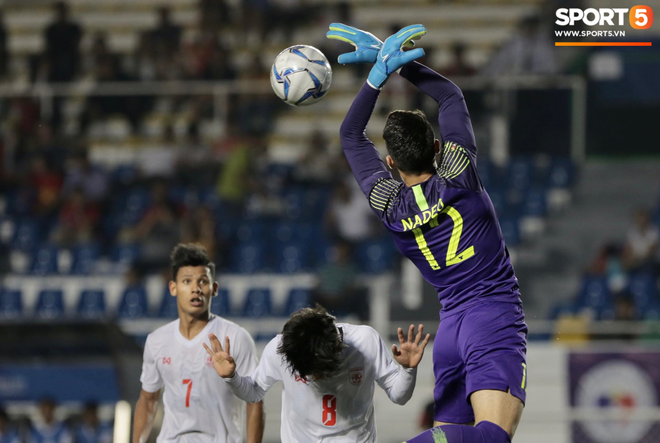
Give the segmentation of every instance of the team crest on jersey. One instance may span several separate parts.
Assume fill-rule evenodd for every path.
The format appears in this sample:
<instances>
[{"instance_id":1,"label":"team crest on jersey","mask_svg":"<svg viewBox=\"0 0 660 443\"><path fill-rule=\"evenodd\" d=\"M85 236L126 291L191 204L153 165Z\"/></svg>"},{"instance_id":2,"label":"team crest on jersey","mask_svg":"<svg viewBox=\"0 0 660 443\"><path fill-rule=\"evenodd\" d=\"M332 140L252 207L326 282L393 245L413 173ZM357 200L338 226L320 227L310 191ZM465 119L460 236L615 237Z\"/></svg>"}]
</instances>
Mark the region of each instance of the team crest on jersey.
<instances>
[{"instance_id":1,"label":"team crest on jersey","mask_svg":"<svg viewBox=\"0 0 660 443\"><path fill-rule=\"evenodd\" d=\"M208 367L212 367L213 365L213 361L211 356L207 354L205 364Z\"/></svg>"},{"instance_id":2,"label":"team crest on jersey","mask_svg":"<svg viewBox=\"0 0 660 443\"><path fill-rule=\"evenodd\" d=\"M164 365L168 364L166 365L171 365L171 357L163 357L162 364Z\"/></svg>"},{"instance_id":3,"label":"team crest on jersey","mask_svg":"<svg viewBox=\"0 0 660 443\"><path fill-rule=\"evenodd\" d=\"M362 367L357 367L355 368L351 368L349 372L349 380L351 384L355 386L359 386L362 382L364 377L364 368Z\"/></svg>"}]
</instances>

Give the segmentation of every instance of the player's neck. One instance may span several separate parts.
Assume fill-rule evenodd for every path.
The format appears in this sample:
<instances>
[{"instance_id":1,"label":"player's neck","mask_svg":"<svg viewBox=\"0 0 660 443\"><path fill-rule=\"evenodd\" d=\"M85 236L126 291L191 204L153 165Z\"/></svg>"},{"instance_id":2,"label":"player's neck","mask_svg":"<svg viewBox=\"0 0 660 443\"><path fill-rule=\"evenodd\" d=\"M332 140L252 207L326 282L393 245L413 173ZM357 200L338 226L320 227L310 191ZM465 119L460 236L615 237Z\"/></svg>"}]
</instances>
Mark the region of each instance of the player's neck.
<instances>
[{"instance_id":1,"label":"player's neck","mask_svg":"<svg viewBox=\"0 0 660 443\"><path fill-rule=\"evenodd\" d=\"M208 311L198 317L191 316L187 314L180 312L179 319L180 319L179 326L179 330L182 336L188 340L192 340L194 338L205 328L208 323L210 319L210 314Z\"/></svg>"},{"instance_id":2,"label":"player's neck","mask_svg":"<svg viewBox=\"0 0 660 443\"><path fill-rule=\"evenodd\" d=\"M434 174L430 172L417 175L413 175L407 174L400 172L401 177L407 187L411 187L424 182L430 179Z\"/></svg>"}]
</instances>

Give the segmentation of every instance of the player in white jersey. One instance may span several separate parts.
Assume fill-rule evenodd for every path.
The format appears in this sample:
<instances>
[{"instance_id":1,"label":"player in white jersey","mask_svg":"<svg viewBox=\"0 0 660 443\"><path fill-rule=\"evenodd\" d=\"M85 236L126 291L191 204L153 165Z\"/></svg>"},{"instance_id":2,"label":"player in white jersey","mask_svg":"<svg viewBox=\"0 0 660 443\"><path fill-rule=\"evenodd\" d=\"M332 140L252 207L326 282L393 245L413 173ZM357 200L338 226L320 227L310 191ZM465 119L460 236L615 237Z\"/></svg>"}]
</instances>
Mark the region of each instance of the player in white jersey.
<instances>
[{"instance_id":1,"label":"player in white jersey","mask_svg":"<svg viewBox=\"0 0 660 443\"><path fill-rule=\"evenodd\" d=\"M169 285L171 295L176 296L179 318L165 325L148 335L145 346L141 379L142 389L136 408L134 422L133 443L146 442L151 431L161 390L165 389L163 399L165 411L161 430L156 442L197 443L243 443L245 434L243 430L244 411L247 407L247 443L259 443L262 439L264 422L262 402L247 405L231 393L226 384L219 380L213 368L212 360L200 345L203 339L211 333L230 337L235 344L235 361L239 369L250 374L257 366L255 343L246 331L234 323L210 314L211 298L217 294L218 284L214 281L215 268L202 245L180 244L172 252L171 259L173 278Z\"/></svg>"},{"instance_id":2,"label":"player in white jersey","mask_svg":"<svg viewBox=\"0 0 660 443\"><path fill-rule=\"evenodd\" d=\"M416 379L416 368L422 358L424 349L430 338L428 334L422 342L423 326L419 325L419 332L414 337L414 325L410 326L407 341L402 330L398 329L400 347L392 346L393 357L401 366L397 365L389 354L386 345L376 331L370 327L338 323L323 307L305 308L294 313L284 326L283 331L266 346L257 369L249 376L242 376L233 352L234 348L231 338L225 336L225 350L216 336L210 333L211 349L204 343L217 372L235 395L248 402L258 402L277 381L283 381L281 428L281 440L286 443L333 442L377 442L373 402L376 382L394 403L403 405L412 397Z\"/></svg>"}]
</instances>

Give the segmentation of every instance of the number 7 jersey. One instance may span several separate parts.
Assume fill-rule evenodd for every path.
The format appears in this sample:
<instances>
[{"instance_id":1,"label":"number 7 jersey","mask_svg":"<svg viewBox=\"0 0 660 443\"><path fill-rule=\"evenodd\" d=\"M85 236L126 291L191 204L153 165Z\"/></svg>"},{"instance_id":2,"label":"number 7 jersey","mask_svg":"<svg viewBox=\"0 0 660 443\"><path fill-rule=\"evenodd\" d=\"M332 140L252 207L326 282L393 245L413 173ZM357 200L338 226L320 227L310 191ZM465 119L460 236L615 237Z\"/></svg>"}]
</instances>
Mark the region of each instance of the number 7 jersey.
<instances>
[{"instance_id":1,"label":"number 7 jersey","mask_svg":"<svg viewBox=\"0 0 660 443\"><path fill-rule=\"evenodd\" d=\"M170 322L148 335L145 345L141 381L143 391L155 392L164 388L163 401L165 411L161 430L156 442L198 443L241 443L245 434L245 403L234 396L218 376L207 353L202 344L211 332L220 337L229 336L232 346L232 353L240 370L250 372L257 367L257 359L255 345L248 332L233 322L212 315L206 327L191 340L185 339L179 330L180 320Z\"/></svg>"}]
</instances>

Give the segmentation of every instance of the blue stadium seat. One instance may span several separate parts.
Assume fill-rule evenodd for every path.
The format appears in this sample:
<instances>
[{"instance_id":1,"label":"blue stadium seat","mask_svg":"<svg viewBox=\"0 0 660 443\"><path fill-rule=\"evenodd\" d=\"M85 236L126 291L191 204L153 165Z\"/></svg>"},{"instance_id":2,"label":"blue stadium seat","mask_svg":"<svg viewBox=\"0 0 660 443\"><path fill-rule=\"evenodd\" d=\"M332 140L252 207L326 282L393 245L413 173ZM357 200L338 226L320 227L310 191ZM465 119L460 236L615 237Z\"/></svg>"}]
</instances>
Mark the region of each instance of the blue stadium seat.
<instances>
[{"instance_id":1,"label":"blue stadium seat","mask_svg":"<svg viewBox=\"0 0 660 443\"><path fill-rule=\"evenodd\" d=\"M271 293L270 289L264 288L262 289L253 289L249 290L243 306L242 314L244 317L255 318L261 318L273 315L272 310Z\"/></svg>"},{"instance_id":2,"label":"blue stadium seat","mask_svg":"<svg viewBox=\"0 0 660 443\"><path fill-rule=\"evenodd\" d=\"M237 227L236 232L236 238L241 242L263 242L266 230L266 226L260 221L249 221L243 223Z\"/></svg>"},{"instance_id":3,"label":"blue stadium seat","mask_svg":"<svg viewBox=\"0 0 660 443\"><path fill-rule=\"evenodd\" d=\"M178 317L177 298L171 295L169 288L169 285L165 285L163 292L158 315L162 318L169 318L174 319Z\"/></svg>"},{"instance_id":4,"label":"blue stadium seat","mask_svg":"<svg viewBox=\"0 0 660 443\"><path fill-rule=\"evenodd\" d=\"M132 286L125 289L122 296L117 314L118 318L133 319L137 319L142 318L148 315L148 303L146 289L142 286Z\"/></svg>"},{"instance_id":5,"label":"blue stadium seat","mask_svg":"<svg viewBox=\"0 0 660 443\"><path fill-rule=\"evenodd\" d=\"M231 315L231 309L229 293L228 289L224 288L218 288L218 294L211 300L211 313L223 317Z\"/></svg>"},{"instance_id":6,"label":"blue stadium seat","mask_svg":"<svg viewBox=\"0 0 660 443\"><path fill-rule=\"evenodd\" d=\"M140 254L140 246L137 244L129 244L125 245L117 245L113 248L111 256L113 261L120 264L129 265L135 262L139 258Z\"/></svg>"},{"instance_id":7,"label":"blue stadium seat","mask_svg":"<svg viewBox=\"0 0 660 443\"><path fill-rule=\"evenodd\" d=\"M305 190L298 187L287 189L284 193L284 197L285 213L286 217L293 220L298 219L302 216L305 208Z\"/></svg>"},{"instance_id":8,"label":"blue stadium seat","mask_svg":"<svg viewBox=\"0 0 660 443\"><path fill-rule=\"evenodd\" d=\"M534 177L534 165L531 159L524 157L518 157L511 159L507 167L508 187L514 189L523 191L527 189L531 184Z\"/></svg>"},{"instance_id":9,"label":"blue stadium seat","mask_svg":"<svg viewBox=\"0 0 660 443\"><path fill-rule=\"evenodd\" d=\"M657 322L660 321L660 303L655 303L648 306L642 313L642 318L645 320Z\"/></svg>"},{"instance_id":10,"label":"blue stadium seat","mask_svg":"<svg viewBox=\"0 0 660 443\"><path fill-rule=\"evenodd\" d=\"M121 165L117 167L112 171L111 176L111 182L126 185L131 183L138 177L139 169L132 165Z\"/></svg>"},{"instance_id":11,"label":"blue stadium seat","mask_svg":"<svg viewBox=\"0 0 660 443\"><path fill-rule=\"evenodd\" d=\"M41 239L39 223L37 221L30 219L24 219L17 222L13 242L13 248L28 252L34 249L39 243Z\"/></svg>"},{"instance_id":12,"label":"blue stadium seat","mask_svg":"<svg viewBox=\"0 0 660 443\"><path fill-rule=\"evenodd\" d=\"M303 218L309 220L315 220L323 216L329 205L331 194L331 190L325 187L317 186L305 190L303 205Z\"/></svg>"},{"instance_id":13,"label":"blue stadium seat","mask_svg":"<svg viewBox=\"0 0 660 443\"><path fill-rule=\"evenodd\" d=\"M235 245L233 252L232 270L235 272L246 274L262 271L262 270L266 269L266 253L264 244L260 242L242 242Z\"/></svg>"},{"instance_id":14,"label":"blue stadium seat","mask_svg":"<svg viewBox=\"0 0 660 443\"><path fill-rule=\"evenodd\" d=\"M79 317L90 319L99 319L105 317L106 313L105 296L105 292L101 288L96 290L85 290L81 292L77 308L77 313Z\"/></svg>"},{"instance_id":15,"label":"blue stadium seat","mask_svg":"<svg viewBox=\"0 0 660 443\"><path fill-rule=\"evenodd\" d=\"M570 158L561 157L557 157L552 159L547 171L546 182L547 186L551 188L567 188L573 185L575 177L575 167Z\"/></svg>"},{"instance_id":16,"label":"blue stadium seat","mask_svg":"<svg viewBox=\"0 0 660 443\"><path fill-rule=\"evenodd\" d=\"M582 285L577 300L576 306L579 310L583 307L593 311L597 319L613 319L614 315L612 296L605 277L584 276L582 281Z\"/></svg>"},{"instance_id":17,"label":"blue stadium seat","mask_svg":"<svg viewBox=\"0 0 660 443\"><path fill-rule=\"evenodd\" d=\"M305 288L292 288L289 292L285 306L284 310L282 313L283 316L288 317L294 312L300 309L310 306L311 296L311 289Z\"/></svg>"},{"instance_id":18,"label":"blue stadium seat","mask_svg":"<svg viewBox=\"0 0 660 443\"><path fill-rule=\"evenodd\" d=\"M48 275L57 273L58 268L57 263L58 250L57 247L50 245L42 245L34 251L32 256L31 273L35 275Z\"/></svg>"},{"instance_id":19,"label":"blue stadium seat","mask_svg":"<svg viewBox=\"0 0 660 443\"><path fill-rule=\"evenodd\" d=\"M35 317L43 319L56 319L64 317L65 311L64 309L63 290L42 290L38 295L38 297L35 309Z\"/></svg>"},{"instance_id":20,"label":"blue stadium seat","mask_svg":"<svg viewBox=\"0 0 660 443\"><path fill-rule=\"evenodd\" d=\"M521 240L519 219L514 216L504 216L499 218L500 227L507 246L515 246L519 244Z\"/></svg>"},{"instance_id":21,"label":"blue stadium seat","mask_svg":"<svg viewBox=\"0 0 660 443\"><path fill-rule=\"evenodd\" d=\"M308 243L297 241L292 241L288 242L277 242L273 244L274 255L273 255L275 262L273 267L276 271L287 274L291 274L303 272L310 269L309 262L309 252Z\"/></svg>"},{"instance_id":22,"label":"blue stadium seat","mask_svg":"<svg viewBox=\"0 0 660 443\"><path fill-rule=\"evenodd\" d=\"M122 223L124 224L133 225L139 221L147 208L149 207L151 199L150 195L145 189L134 189L129 192L124 201L121 209Z\"/></svg>"},{"instance_id":23,"label":"blue stadium seat","mask_svg":"<svg viewBox=\"0 0 660 443\"><path fill-rule=\"evenodd\" d=\"M394 246L390 238L385 238L381 240L372 240L360 243L357 249L357 258L358 262L361 267L363 272L374 274L390 271L393 265L394 251Z\"/></svg>"},{"instance_id":24,"label":"blue stadium seat","mask_svg":"<svg viewBox=\"0 0 660 443\"><path fill-rule=\"evenodd\" d=\"M199 191L198 196L198 200L199 204L207 207L215 213L222 209L222 205L221 200L215 188L206 188Z\"/></svg>"},{"instance_id":25,"label":"blue stadium seat","mask_svg":"<svg viewBox=\"0 0 660 443\"><path fill-rule=\"evenodd\" d=\"M75 248L73 252L73 260L72 273L79 275L88 275L92 273L96 262L100 256L100 248L98 244L87 244L85 245L80 245Z\"/></svg>"},{"instance_id":26,"label":"blue stadium seat","mask_svg":"<svg viewBox=\"0 0 660 443\"><path fill-rule=\"evenodd\" d=\"M547 212L547 202L545 190L536 188L526 190L522 210L523 215L527 216L544 217Z\"/></svg>"},{"instance_id":27,"label":"blue stadium seat","mask_svg":"<svg viewBox=\"0 0 660 443\"><path fill-rule=\"evenodd\" d=\"M0 318L5 319L16 318L21 316L23 312L22 293L20 290L0 289Z\"/></svg>"},{"instance_id":28,"label":"blue stadium seat","mask_svg":"<svg viewBox=\"0 0 660 443\"><path fill-rule=\"evenodd\" d=\"M636 310L642 315L646 309L657 302L657 287L656 278L651 274L634 274L630 276L628 283L627 291L632 295Z\"/></svg>"}]
</instances>

